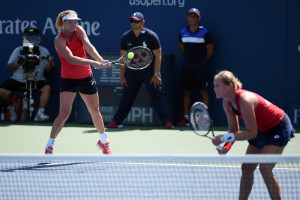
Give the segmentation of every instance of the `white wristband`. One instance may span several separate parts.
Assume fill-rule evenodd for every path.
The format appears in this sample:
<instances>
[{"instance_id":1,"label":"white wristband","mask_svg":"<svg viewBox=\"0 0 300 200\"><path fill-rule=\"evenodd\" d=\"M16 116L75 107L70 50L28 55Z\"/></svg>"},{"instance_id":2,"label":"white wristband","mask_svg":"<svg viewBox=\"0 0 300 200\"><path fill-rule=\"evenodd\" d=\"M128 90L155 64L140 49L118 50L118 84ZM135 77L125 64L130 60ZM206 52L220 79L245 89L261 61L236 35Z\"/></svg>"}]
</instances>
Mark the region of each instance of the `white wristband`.
<instances>
[{"instance_id":1,"label":"white wristband","mask_svg":"<svg viewBox=\"0 0 300 200\"><path fill-rule=\"evenodd\" d=\"M223 135L220 139L222 142L233 142L235 139L234 133L227 133Z\"/></svg>"}]
</instances>

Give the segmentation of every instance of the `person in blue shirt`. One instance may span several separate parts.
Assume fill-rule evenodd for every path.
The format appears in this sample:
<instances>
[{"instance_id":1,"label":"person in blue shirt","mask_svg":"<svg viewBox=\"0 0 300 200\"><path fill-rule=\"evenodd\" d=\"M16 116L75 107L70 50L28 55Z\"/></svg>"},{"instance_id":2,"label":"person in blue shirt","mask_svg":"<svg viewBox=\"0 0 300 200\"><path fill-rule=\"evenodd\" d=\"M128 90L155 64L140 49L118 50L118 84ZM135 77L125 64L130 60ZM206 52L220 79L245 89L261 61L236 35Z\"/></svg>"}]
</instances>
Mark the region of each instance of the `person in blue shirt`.
<instances>
[{"instance_id":1,"label":"person in blue shirt","mask_svg":"<svg viewBox=\"0 0 300 200\"><path fill-rule=\"evenodd\" d=\"M188 126L189 122L188 115L191 103L191 97L192 93L195 89L199 91L202 99L202 102L209 106L209 99L207 89L208 84L209 72L207 62L211 57L213 53L213 45L211 37L207 29L203 26L199 25L199 22L201 18L200 11L196 8L191 8L188 12L187 18L189 25L181 30L179 34L179 47L181 52L183 56L183 62L182 69L180 75L180 86L183 91L183 105L184 115L182 119L176 124L179 126Z\"/></svg>"}]
</instances>

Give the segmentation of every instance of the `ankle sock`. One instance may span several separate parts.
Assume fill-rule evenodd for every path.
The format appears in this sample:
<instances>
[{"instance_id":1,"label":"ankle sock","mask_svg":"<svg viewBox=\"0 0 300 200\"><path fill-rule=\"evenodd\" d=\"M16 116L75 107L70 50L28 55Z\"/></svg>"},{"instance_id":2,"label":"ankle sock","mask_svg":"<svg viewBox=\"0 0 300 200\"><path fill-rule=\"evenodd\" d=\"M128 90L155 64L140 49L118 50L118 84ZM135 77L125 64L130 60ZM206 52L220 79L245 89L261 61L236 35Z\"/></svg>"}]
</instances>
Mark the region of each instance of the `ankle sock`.
<instances>
[{"instance_id":1,"label":"ankle sock","mask_svg":"<svg viewBox=\"0 0 300 200\"><path fill-rule=\"evenodd\" d=\"M105 133L101 133L99 134L100 136L100 141L102 144L106 144L108 141L108 137L106 131Z\"/></svg>"}]
</instances>

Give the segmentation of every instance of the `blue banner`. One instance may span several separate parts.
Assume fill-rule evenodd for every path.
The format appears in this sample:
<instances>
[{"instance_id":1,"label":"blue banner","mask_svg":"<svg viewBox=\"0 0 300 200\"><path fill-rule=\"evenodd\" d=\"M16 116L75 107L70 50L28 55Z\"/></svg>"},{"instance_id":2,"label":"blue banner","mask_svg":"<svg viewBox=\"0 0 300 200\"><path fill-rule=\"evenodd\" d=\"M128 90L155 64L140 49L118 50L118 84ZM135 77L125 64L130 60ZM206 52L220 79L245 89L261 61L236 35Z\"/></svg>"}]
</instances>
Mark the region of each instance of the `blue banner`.
<instances>
[{"instance_id":1,"label":"blue banner","mask_svg":"<svg viewBox=\"0 0 300 200\"><path fill-rule=\"evenodd\" d=\"M209 94L211 104L210 108L216 125L223 125L227 123L222 110L221 102L215 98L213 87L213 77L217 70L227 69L233 71L243 83L244 88L256 92L287 111L290 104L300 104L300 98L300 86L299 80L300 68L299 50L300 40L300 23L299 0L234 1L214 0L209 1L201 0L127 0L93 1L85 2L77 0L69 1L60 1L54 0L50 2L34 0L29 1L13 0L2 3L0 10L0 30L1 52L0 85L13 74L7 69L7 61L14 48L22 45L23 30L29 26L37 27L43 35L41 45L45 46L55 58L55 70L47 76L52 86L51 98L46 111L50 113L52 121L56 116L58 112L59 92L60 62L54 47L54 39L59 32L55 27L56 18L60 11L71 9L77 11L79 16L82 20L78 23L86 30L91 42L101 54L111 54L118 55L120 51L120 39L122 34L130 29L129 18L132 13L136 11L142 12L145 17L145 27L155 31L159 37L164 54L174 55L174 65L171 66L174 73L175 84L169 84L175 92L174 99L175 105L173 110L175 122L182 117L182 93L178 86L178 82L182 59L178 44L178 35L180 30L187 26L187 10L195 6L201 13L201 19L200 24L206 27L212 36L214 45L214 53L210 65L210 78ZM110 74L109 83L117 84ZM104 84L101 80L98 84ZM196 100L201 100L197 96Z\"/></svg>"}]
</instances>

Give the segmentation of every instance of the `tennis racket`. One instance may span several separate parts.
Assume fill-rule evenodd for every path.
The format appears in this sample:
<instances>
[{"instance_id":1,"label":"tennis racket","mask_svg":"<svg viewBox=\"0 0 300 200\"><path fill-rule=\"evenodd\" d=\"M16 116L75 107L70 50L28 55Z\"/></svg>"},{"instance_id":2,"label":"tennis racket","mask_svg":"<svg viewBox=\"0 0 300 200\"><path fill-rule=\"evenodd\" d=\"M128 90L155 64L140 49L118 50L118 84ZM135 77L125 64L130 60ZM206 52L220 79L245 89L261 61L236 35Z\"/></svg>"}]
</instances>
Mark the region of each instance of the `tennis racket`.
<instances>
[{"instance_id":1,"label":"tennis racket","mask_svg":"<svg viewBox=\"0 0 300 200\"><path fill-rule=\"evenodd\" d=\"M212 141L215 136L214 133L213 122L211 118L210 117L207 106L204 103L200 102L195 102L192 106L190 110L189 116L190 120L191 126L194 132L195 133L200 136L206 137L211 139ZM216 147L220 150L222 150L222 147L219 145ZM212 136L209 136L210 131Z\"/></svg>"},{"instance_id":2,"label":"tennis racket","mask_svg":"<svg viewBox=\"0 0 300 200\"><path fill-rule=\"evenodd\" d=\"M151 50L146 47L141 46L137 46L128 50L123 56L116 60L115 61L111 61L111 65L121 65L134 70L140 70L145 68L148 67L151 63L153 59L153 55L151 51ZM128 54L133 54L133 57L131 58L128 57ZM123 63L120 62L123 60Z\"/></svg>"}]
</instances>

